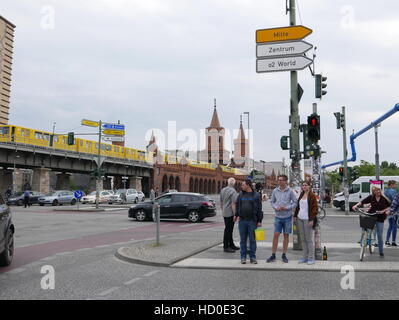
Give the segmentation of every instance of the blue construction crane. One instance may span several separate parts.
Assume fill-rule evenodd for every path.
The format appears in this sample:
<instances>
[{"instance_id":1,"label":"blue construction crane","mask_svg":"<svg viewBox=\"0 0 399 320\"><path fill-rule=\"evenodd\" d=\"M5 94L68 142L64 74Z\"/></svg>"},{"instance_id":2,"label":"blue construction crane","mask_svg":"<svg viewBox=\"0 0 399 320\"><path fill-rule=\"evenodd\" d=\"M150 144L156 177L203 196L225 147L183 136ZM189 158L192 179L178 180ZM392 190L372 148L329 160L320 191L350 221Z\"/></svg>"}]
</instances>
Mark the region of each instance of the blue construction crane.
<instances>
[{"instance_id":1,"label":"blue construction crane","mask_svg":"<svg viewBox=\"0 0 399 320\"><path fill-rule=\"evenodd\" d=\"M372 122L367 126L361 130L356 133L353 133L350 137L350 144L352 153L352 157L347 160L347 162L352 162L356 161L356 157L355 140L358 137L369 130L377 126L382 122L397 112L399 112L399 103L392 108L392 109L382 116L376 120ZM342 165L344 161L340 161L336 162L324 165L320 168L324 169L335 165Z\"/></svg>"}]
</instances>

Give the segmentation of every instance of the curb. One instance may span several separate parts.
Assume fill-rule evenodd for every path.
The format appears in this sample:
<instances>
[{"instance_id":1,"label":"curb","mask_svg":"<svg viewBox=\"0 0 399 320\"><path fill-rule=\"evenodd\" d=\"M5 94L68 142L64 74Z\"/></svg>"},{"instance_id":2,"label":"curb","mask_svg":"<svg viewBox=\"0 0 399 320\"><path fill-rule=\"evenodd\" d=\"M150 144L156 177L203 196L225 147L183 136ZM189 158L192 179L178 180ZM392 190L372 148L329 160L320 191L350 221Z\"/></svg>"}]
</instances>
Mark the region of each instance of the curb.
<instances>
[{"instance_id":1,"label":"curb","mask_svg":"<svg viewBox=\"0 0 399 320\"><path fill-rule=\"evenodd\" d=\"M119 248L115 253L115 257L123 261L136 264L146 265L153 266L166 267L170 267L174 264L186 259L194 255L198 254L211 248L219 245L224 242L222 241L218 241L214 243L206 246L194 251L192 251L188 254L179 257L168 262L157 262L145 260L137 258L130 257L126 255L125 255L121 252L124 247Z\"/></svg>"}]
</instances>

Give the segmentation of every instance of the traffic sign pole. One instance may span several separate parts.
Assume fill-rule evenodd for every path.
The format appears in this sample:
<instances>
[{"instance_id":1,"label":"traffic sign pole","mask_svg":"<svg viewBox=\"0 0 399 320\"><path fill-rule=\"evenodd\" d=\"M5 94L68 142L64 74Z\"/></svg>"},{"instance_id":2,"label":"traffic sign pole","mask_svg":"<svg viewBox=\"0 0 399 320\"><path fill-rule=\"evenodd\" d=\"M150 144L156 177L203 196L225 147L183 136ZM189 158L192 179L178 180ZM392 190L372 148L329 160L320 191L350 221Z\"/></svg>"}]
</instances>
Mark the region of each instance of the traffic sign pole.
<instances>
[{"instance_id":1,"label":"traffic sign pole","mask_svg":"<svg viewBox=\"0 0 399 320\"><path fill-rule=\"evenodd\" d=\"M98 151L98 160L97 165L98 171L97 169L96 184L96 209L99 209L99 196L100 190L99 186L101 177L100 178L100 173L101 161L100 163L101 155L101 144L102 126L102 122L100 119L99 124L99 132Z\"/></svg>"}]
</instances>

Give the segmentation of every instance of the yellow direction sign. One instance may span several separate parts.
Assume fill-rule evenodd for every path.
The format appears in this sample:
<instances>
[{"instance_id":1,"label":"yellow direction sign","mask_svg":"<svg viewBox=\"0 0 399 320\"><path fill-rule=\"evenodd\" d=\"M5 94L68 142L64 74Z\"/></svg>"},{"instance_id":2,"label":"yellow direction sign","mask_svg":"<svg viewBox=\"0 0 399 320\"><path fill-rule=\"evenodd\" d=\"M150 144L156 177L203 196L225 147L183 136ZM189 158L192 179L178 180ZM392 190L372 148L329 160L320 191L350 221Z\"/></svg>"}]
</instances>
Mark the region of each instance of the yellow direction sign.
<instances>
[{"instance_id":1,"label":"yellow direction sign","mask_svg":"<svg viewBox=\"0 0 399 320\"><path fill-rule=\"evenodd\" d=\"M89 126L93 127L97 127L99 126L99 122L95 121L94 121L83 119L81 123L81 125Z\"/></svg>"},{"instance_id":2,"label":"yellow direction sign","mask_svg":"<svg viewBox=\"0 0 399 320\"><path fill-rule=\"evenodd\" d=\"M108 129L110 130L102 130L103 134L108 135L114 135L121 136L125 135L125 131L121 130L114 130Z\"/></svg>"},{"instance_id":3,"label":"yellow direction sign","mask_svg":"<svg viewBox=\"0 0 399 320\"><path fill-rule=\"evenodd\" d=\"M256 30L256 43L273 42L282 41L295 40L299 40L304 38L313 32L312 30L306 27L302 26L288 26L290 27L285 27L266 29Z\"/></svg>"}]
</instances>

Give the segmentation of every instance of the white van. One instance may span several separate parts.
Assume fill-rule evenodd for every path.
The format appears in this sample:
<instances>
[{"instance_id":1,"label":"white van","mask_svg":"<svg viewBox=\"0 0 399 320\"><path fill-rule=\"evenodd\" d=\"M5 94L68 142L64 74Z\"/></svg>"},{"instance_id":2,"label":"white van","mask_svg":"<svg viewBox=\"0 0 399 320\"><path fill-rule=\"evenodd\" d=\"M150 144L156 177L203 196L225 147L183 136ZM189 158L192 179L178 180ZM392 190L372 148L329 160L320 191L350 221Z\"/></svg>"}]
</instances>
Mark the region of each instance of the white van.
<instances>
[{"instance_id":1,"label":"white van","mask_svg":"<svg viewBox=\"0 0 399 320\"><path fill-rule=\"evenodd\" d=\"M374 176L362 176L355 180L349 187L349 206L351 210L352 206L361 201L365 198L371 194L371 189L370 180L376 180ZM337 194L333 200L333 207L339 208L343 211L345 211L345 198L343 192ZM380 176L380 180L383 180L383 191L387 187L388 181L392 180L397 181L399 186L399 176ZM397 187L397 191L399 192L399 187Z\"/></svg>"}]
</instances>

